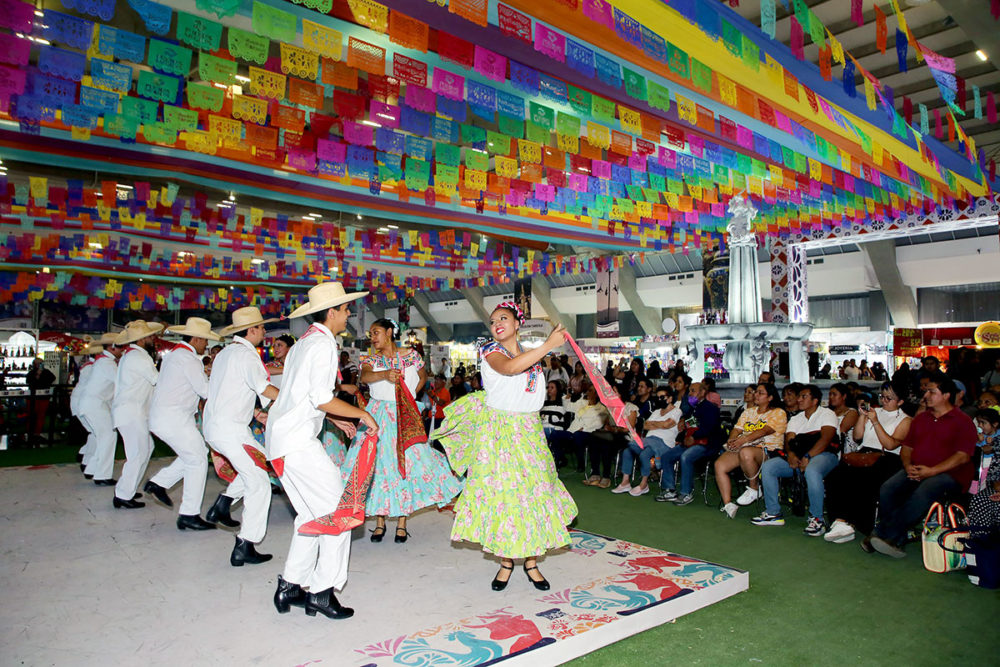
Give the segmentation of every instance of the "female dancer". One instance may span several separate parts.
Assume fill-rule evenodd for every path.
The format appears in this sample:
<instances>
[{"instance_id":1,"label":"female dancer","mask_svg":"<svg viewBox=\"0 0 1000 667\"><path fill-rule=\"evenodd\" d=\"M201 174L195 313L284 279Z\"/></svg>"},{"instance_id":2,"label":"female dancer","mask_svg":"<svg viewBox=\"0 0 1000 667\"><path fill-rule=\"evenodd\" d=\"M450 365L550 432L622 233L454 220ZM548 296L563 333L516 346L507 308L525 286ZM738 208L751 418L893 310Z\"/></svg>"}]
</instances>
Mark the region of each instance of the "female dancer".
<instances>
[{"instance_id":1,"label":"female dancer","mask_svg":"<svg viewBox=\"0 0 1000 667\"><path fill-rule=\"evenodd\" d=\"M271 377L271 383L275 386L280 388L280 382L284 367L284 362L289 350L296 340L287 333L275 339L271 346L273 357L265 366Z\"/></svg>"},{"instance_id":2,"label":"female dancer","mask_svg":"<svg viewBox=\"0 0 1000 667\"><path fill-rule=\"evenodd\" d=\"M757 384L754 406L745 410L732 430L724 451L715 462L715 476L724 504L722 510L730 518L735 518L738 507L752 504L761 494L759 472L765 458L782 450L784 445L784 436L787 424L787 416L774 384ZM741 467L749 482L748 488L734 504L731 500L731 481L728 473L737 467Z\"/></svg>"},{"instance_id":3,"label":"female dancer","mask_svg":"<svg viewBox=\"0 0 1000 667\"><path fill-rule=\"evenodd\" d=\"M426 442L410 446L405 451L405 477L401 474L397 446L397 432L404 425L398 424L397 383L404 382L411 398L425 385L427 377L422 358L412 348L397 348L398 326L392 319L383 318L375 321L368 330L372 353L361 358L360 381L369 385L370 397L367 407L379 426L379 440L377 448L374 475L366 502L366 516L376 516L377 525L370 538L372 542L381 542L386 532L386 517L398 517L394 542L405 543L409 534L406 528L407 517L418 509L434 504L444 507L462 490L461 482L454 477L444 456L430 447ZM345 480L356 464L364 437L362 433L348 451L343 473ZM414 408L416 429L423 433L418 411Z\"/></svg>"},{"instance_id":4,"label":"female dancer","mask_svg":"<svg viewBox=\"0 0 1000 667\"><path fill-rule=\"evenodd\" d=\"M466 488L456 502L452 539L479 542L485 551L500 557L500 569L491 584L494 591L504 590L513 571L513 559L524 558L524 571L537 590L549 590L549 584L538 570L536 562L547 550L567 545L570 541L566 527L577 513L576 505L558 477L546 444L539 412L544 400L545 380L539 360L565 341L565 328L557 325L541 347L522 351L516 335L524 317L515 303L501 303L491 314L490 329L494 339L479 350L485 391L470 394L444 408L446 424L431 436L444 444L455 472L466 473Z\"/></svg>"}]
</instances>

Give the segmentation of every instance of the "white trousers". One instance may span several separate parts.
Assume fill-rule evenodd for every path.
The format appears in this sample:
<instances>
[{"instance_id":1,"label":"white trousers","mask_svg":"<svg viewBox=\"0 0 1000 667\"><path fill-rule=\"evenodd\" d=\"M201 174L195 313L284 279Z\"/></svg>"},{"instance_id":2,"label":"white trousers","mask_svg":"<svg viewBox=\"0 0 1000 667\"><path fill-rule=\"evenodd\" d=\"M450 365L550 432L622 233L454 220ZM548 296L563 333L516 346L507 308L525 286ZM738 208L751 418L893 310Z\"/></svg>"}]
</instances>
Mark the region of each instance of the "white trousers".
<instances>
[{"instance_id":1,"label":"white trousers","mask_svg":"<svg viewBox=\"0 0 1000 667\"><path fill-rule=\"evenodd\" d=\"M91 435L88 439L88 447L92 446L89 456L89 460L85 458L85 473L92 475L94 480L105 480L113 478L115 454L117 443L117 433L113 425L111 414L107 408L96 408L91 410L81 411L79 418Z\"/></svg>"},{"instance_id":2,"label":"white trousers","mask_svg":"<svg viewBox=\"0 0 1000 667\"><path fill-rule=\"evenodd\" d=\"M80 422L86 430L88 435L83 446L79 449L79 453L82 457L81 464L85 467L89 464L92 458L95 447L95 438L93 430L89 425L82 413L74 415Z\"/></svg>"},{"instance_id":3,"label":"white trousers","mask_svg":"<svg viewBox=\"0 0 1000 667\"><path fill-rule=\"evenodd\" d=\"M336 510L344 490L340 470L325 452L321 443L315 440L315 446L290 453L284 457L284 470L281 479L285 492L297 513L294 524L295 531L292 536L283 576L286 581L297 584L315 594L331 588L342 589L347 582L351 537L351 530L338 535L311 536L298 534L298 528L306 523Z\"/></svg>"},{"instance_id":4,"label":"white trousers","mask_svg":"<svg viewBox=\"0 0 1000 667\"><path fill-rule=\"evenodd\" d=\"M248 427L243 427L243 434L236 428L233 435L227 438L209 441L210 446L228 459L238 475L223 494L235 500L243 498L244 504L239 537L254 543L259 543L265 536L271 499L270 479L267 472L261 469L245 451L244 443L261 450Z\"/></svg>"},{"instance_id":5,"label":"white trousers","mask_svg":"<svg viewBox=\"0 0 1000 667\"><path fill-rule=\"evenodd\" d=\"M150 418L150 430L166 443L177 454L177 458L169 465L158 472L150 481L168 490L183 478L183 493L179 513L183 515L200 515L204 496L208 466L207 447L193 415L158 413Z\"/></svg>"},{"instance_id":6,"label":"white trousers","mask_svg":"<svg viewBox=\"0 0 1000 667\"><path fill-rule=\"evenodd\" d=\"M116 497L122 500L131 500L137 491L140 482L148 465L153 448L153 441L149 429L146 415L138 413L133 415L123 415L115 420L118 424L117 428L123 439L126 460L121 472L115 491Z\"/></svg>"}]
</instances>

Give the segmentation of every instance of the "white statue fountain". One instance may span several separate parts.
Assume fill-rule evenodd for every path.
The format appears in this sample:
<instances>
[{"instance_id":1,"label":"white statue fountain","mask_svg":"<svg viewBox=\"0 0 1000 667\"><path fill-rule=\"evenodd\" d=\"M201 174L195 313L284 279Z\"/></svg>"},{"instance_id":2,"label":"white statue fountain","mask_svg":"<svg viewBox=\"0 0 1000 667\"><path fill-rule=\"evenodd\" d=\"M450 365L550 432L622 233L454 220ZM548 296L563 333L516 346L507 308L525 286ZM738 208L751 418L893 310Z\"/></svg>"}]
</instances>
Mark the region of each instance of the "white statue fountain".
<instances>
[{"instance_id":1,"label":"white statue fountain","mask_svg":"<svg viewBox=\"0 0 1000 667\"><path fill-rule=\"evenodd\" d=\"M730 272L727 310L729 323L690 326L685 329L696 345L696 362L691 370L692 377L697 380L704 378L704 344L709 343L725 343L723 365L729 373L729 382L744 384L756 381L761 371L766 370L770 355L770 344L778 342L789 342L790 381L808 382L808 367L804 352L803 343L812 332L813 324L763 322L759 274L757 267L757 240L751 224L757 213L752 204L741 195L730 198L728 209L731 219L727 227L730 258Z\"/></svg>"}]
</instances>

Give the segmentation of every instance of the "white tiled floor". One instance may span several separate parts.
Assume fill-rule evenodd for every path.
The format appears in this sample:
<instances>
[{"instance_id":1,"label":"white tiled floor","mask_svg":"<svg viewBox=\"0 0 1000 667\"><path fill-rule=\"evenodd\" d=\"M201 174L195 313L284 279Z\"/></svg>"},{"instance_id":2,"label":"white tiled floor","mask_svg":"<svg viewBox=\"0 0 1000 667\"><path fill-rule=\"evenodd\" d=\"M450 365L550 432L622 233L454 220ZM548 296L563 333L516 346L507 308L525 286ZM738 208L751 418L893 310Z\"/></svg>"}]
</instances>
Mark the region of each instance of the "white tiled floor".
<instances>
[{"instance_id":1,"label":"white tiled floor","mask_svg":"<svg viewBox=\"0 0 1000 667\"><path fill-rule=\"evenodd\" d=\"M452 514L426 510L411 518L409 543L394 544L391 530L382 544L374 544L357 528L352 549L350 581L339 599L356 610L355 618L339 621L306 617L299 608L279 616L271 603L277 574L281 571L292 528L292 510L284 496L273 496L268 533L259 550L276 556L266 564L233 568L228 561L234 538L230 531L179 532L174 525L181 487L171 490L176 509L168 509L146 497L147 507L137 510L112 509L113 488L97 487L82 477L77 466L0 469L0 504L5 510L0 522L0 580L3 584L0 624L0 664L52 665L211 664L295 665L314 660L339 666L357 661L356 647L459 618L485 605L496 606L502 597L528 587L512 585L501 597L488 589L496 566L476 549L451 547L448 537ZM205 498L206 509L223 487L211 472ZM153 460L147 478L170 460Z\"/></svg>"}]
</instances>

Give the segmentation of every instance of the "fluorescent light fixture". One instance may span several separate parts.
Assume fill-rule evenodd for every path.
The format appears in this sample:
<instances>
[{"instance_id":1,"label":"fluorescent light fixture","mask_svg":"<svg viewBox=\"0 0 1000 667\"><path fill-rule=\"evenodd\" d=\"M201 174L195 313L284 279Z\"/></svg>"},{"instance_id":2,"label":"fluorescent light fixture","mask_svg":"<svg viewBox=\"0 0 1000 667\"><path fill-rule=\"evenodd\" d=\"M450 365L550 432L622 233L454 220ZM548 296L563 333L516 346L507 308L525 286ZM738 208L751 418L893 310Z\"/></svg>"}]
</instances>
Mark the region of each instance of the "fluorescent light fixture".
<instances>
[{"instance_id":1,"label":"fluorescent light fixture","mask_svg":"<svg viewBox=\"0 0 1000 667\"><path fill-rule=\"evenodd\" d=\"M390 224L388 226L389 229L398 229L400 228L396 225Z\"/></svg>"},{"instance_id":2,"label":"fluorescent light fixture","mask_svg":"<svg viewBox=\"0 0 1000 667\"><path fill-rule=\"evenodd\" d=\"M979 59L984 62L988 60L988 56L987 55L982 49L976 51L976 54Z\"/></svg>"},{"instance_id":3,"label":"fluorescent light fixture","mask_svg":"<svg viewBox=\"0 0 1000 667\"><path fill-rule=\"evenodd\" d=\"M117 184L117 189L126 190L133 190L133 186L121 184Z\"/></svg>"},{"instance_id":4,"label":"fluorescent light fixture","mask_svg":"<svg viewBox=\"0 0 1000 667\"><path fill-rule=\"evenodd\" d=\"M315 219L321 218L321 215L314 213L310 213L303 216L303 217Z\"/></svg>"},{"instance_id":5,"label":"fluorescent light fixture","mask_svg":"<svg viewBox=\"0 0 1000 667\"><path fill-rule=\"evenodd\" d=\"M248 83L252 80L250 78L242 75L234 75L236 76L234 78L238 81L242 83Z\"/></svg>"},{"instance_id":6,"label":"fluorescent light fixture","mask_svg":"<svg viewBox=\"0 0 1000 667\"><path fill-rule=\"evenodd\" d=\"M387 232L389 231L387 227L378 227L377 230L379 232Z\"/></svg>"},{"instance_id":7,"label":"fluorescent light fixture","mask_svg":"<svg viewBox=\"0 0 1000 667\"><path fill-rule=\"evenodd\" d=\"M35 16L41 17L44 16L44 12L41 11L36 9L34 12Z\"/></svg>"},{"instance_id":8,"label":"fluorescent light fixture","mask_svg":"<svg viewBox=\"0 0 1000 667\"><path fill-rule=\"evenodd\" d=\"M363 219L361 214L357 214L356 217L359 220Z\"/></svg>"},{"instance_id":9,"label":"fluorescent light fixture","mask_svg":"<svg viewBox=\"0 0 1000 667\"><path fill-rule=\"evenodd\" d=\"M229 197L228 195L228 200L234 202L236 201L236 197L234 192L230 192Z\"/></svg>"},{"instance_id":10,"label":"fluorescent light fixture","mask_svg":"<svg viewBox=\"0 0 1000 667\"><path fill-rule=\"evenodd\" d=\"M228 88L225 84L214 82L212 85L223 90L227 90Z\"/></svg>"},{"instance_id":11,"label":"fluorescent light fixture","mask_svg":"<svg viewBox=\"0 0 1000 667\"><path fill-rule=\"evenodd\" d=\"M361 123L369 126L376 127L381 127L381 125L370 120L362 120Z\"/></svg>"},{"instance_id":12,"label":"fluorescent light fixture","mask_svg":"<svg viewBox=\"0 0 1000 667\"><path fill-rule=\"evenodd\" d=\"M251 259L251 264L258 265L263 264L266 260L259 258L255 258Z\"/></svg>"},{"instance_id":13,"label":"fluorescent light fixture","mask_svg":"<svg viewBox=\"0 0 1000 667\"><path fill-rule=\"evenodd\" d=\"M89 247L94 249L101 250L103 246L99 243L95 242L91 242L87 245L89 245Z\"/></svg>"}]
</instances>

